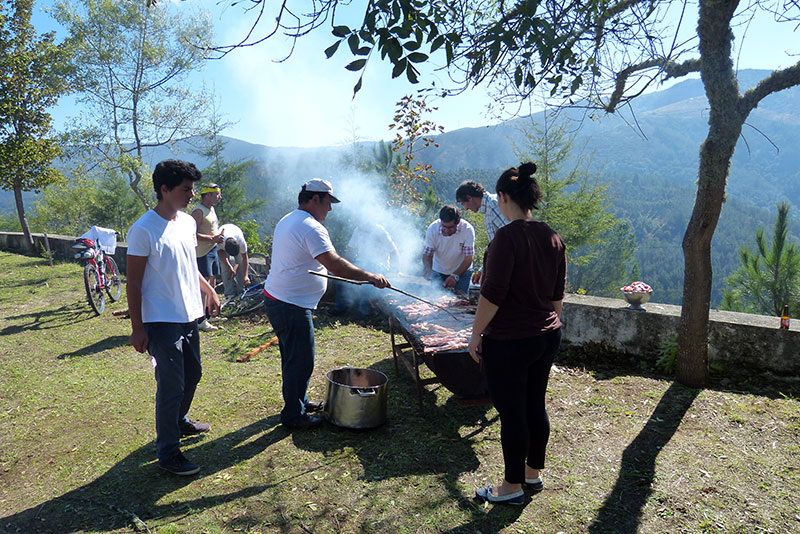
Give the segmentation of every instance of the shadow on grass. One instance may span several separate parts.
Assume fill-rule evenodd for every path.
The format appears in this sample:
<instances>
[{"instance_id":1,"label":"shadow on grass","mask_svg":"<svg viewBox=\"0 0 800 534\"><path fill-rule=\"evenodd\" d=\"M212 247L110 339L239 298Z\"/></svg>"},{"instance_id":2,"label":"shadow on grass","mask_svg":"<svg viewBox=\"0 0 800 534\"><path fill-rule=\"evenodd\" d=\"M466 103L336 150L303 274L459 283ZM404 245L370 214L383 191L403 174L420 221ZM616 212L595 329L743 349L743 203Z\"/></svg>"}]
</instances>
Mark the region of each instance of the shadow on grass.
<instances>
[{"instance_id":1,"label":"shadow on grass","mask_svg":"<svg viewBox=\"0 0 800 534\"><path fill-rule=\"evenodd\" d=\"M0 335L11 335L30 330L46 330L75 324L89 320L97 316L96 314L88 308L88 304L80 303L73 303L54 309L43 310L14 316L5 317L5 322L15 322L20 324L12 324L0 330Z\"/></svg>"},{"instance_id":2,"label":"shadow on grass","mask_svg":"<svg viewBox=\"0 0 800 534\"><path fill-rule=\"evenodd\" d=\"M193 510L209 508L228 502L257 495L270 487L265 485L253 485L232 492L167 504L157 504L162 498L203 477L212 477L219 472L255 456L287 436L286 432L278 427L278 416L271 416L213 440L196 437L184 441L183 446L202 440L201 444L191 448L189 455L202 466L198 476L180 477L161 471L153 459L155 452L153 442L140 447L95 480L79 488L15 514L0 519L0 532L26 533L103 532L118 530L132 524L136 531L147 530L146 521L185 514Z\"/></svg>"},{"instance_id":3,"label":"shadow on grass","mask_svg":"<svg viewBox=\"0 0 800 534\"><path fill-rule=\"evenodd\" d=\"M554 363L559 366L579 369L589 372L598 380L608 380L620 376L638 376L663 381L674 381L674 375L667 375L655 369L651 359L634 354L625 354L596 343L588 343L578 346L564 343ZM784 398L788 395L795 397L800 396L800 383L795 380L780 380L750 372L738 373L730 369L725 375L712 374L709 384L706 389L741 394L751 394L776 399Z\"/></svg>"},{"instance_id":4,"label":"shadow on grass","mask_svg":"<svg viewBox=\"0 0 800 534\"><path fill-rule=\"evenodd\" d=\"M701 390L691 389L673 382L661 399L645 426L623 452L620 469L615 485L600 509L594 521L589 527L588 532L594 534L633 534L638 531L639 523L644 507L651 495L657 457L676 432L688 410Z\"/></svg>"},{"instance_id":5,"label":"shadow on grass","mask_svg":"<svg viewBox=\"0 0 800 534\"><path fill-rule=\"evenodd\" d=\"M474 500L474 487L465 489L459 479L464 474L479 470L480 465L470 438L479 434L496 422L496 416L488 417L490 405L462 406L455 396L448 394L444 404L436 404L439 385L427 385L423 391L424 414L418 411L416 387L403 365L396 374L392 357L374 363L370 368L385 373L389 379L387 397L387 422L380 427L371 429L346 429L327 423L324 431L309 433L296 433L291 436L297 449L336 455L339 451L352 451L357 457L363 469L363 479L368 482L389 481L397 478L397 484L406 484L417 475L436 475L447 495L443 498L438 490L431 493L439 495L432 501L423 499L424 513L428 513L440 503L454 503L474 516L475 521L451 532L495 531L513 522L518 518L523 508L495 510L486 509ZM467 436L462 435L463 427L474 427ZM423 485L419 491L427 491Z\"/></svg>"},{"instance_id":6,"label":"shadow on grass","mask_svg":"<svg viewBox=\"0 0 800 534\"><path fill-rule=\"evenodd\" d=\"M85 347L72 352L60 354L57 358L60 359L68 359L76 357L88 356L96 354L105 350L113 349L119 347L128 345L128 336L122 335L118 335L109 337L91 344Z\"/></svg>"}]
</instances>

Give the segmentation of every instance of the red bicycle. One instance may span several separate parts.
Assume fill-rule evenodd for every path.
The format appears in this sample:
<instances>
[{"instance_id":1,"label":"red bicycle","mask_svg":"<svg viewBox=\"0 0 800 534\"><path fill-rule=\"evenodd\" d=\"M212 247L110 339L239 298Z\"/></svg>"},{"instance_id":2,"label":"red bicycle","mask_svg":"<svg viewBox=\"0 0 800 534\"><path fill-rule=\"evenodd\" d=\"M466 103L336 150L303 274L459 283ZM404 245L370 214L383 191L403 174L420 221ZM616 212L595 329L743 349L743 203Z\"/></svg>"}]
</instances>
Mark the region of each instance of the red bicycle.
<instances>
[{"instance_id":1,"label":"red bicycle","mask_svg":"<svg viewBox=\"0 0 800 534\"><path fill-rule=\"evenodd\" d=\"M118 267L114 259L103 251L93 240L80 237L72 247L78 251L73 257L80 260L86 260L84 267L84 281L87 298L91 307L97 315L103 314L106 294L112 303L120 298L122 290L122 284Z\"/></svg>"}]
</instances>

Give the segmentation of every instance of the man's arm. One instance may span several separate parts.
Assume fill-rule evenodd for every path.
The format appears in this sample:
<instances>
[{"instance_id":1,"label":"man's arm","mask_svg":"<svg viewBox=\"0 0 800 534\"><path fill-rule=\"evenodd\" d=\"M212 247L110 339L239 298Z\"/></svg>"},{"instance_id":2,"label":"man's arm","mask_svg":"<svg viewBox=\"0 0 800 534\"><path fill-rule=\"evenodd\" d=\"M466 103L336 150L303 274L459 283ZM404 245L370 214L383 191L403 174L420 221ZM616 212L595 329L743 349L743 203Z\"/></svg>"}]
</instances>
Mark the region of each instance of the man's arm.
<instances>
[{"instance_id":1,"label":"man's arm","mask_svg":"<svg viewBox=\"0 0 800 534\"><path fill-rule=\"evenodd\" d=\"M198 241L207 241L217 243L222 243L224 240L224 236L222 233L214 235L212 234L202 234L198 232L196 234ZM191 215L194 219L196 223L197 228L199 229L203 218L203 213L200 209L196 209L191 212Z\"/></svg>"},{"instance_id":2,"label":"man's arm","mask_svg":"<svg viewBox=\"0 0 800 534\"><path fill-rule=\"evenodd\" d=\"M228 254L223 250L218 250L218 257L222 266L233 276L236 274L236 268L230 262Z\"/></svg>"},{"instance_id":3,"label":"man's arm","mask_svg":"<svg viewBox=\"0 0 800 534\"><path fill-rule=\"evenodd\" d=\"M472 264L473 256L465 256L461 263L454 272L455 275L460 277L470 266ZM457 284L457 280L451 276L445 280L444 287L453 287Z\"/></svg>"},{"instance_id":4,"label":"man's arm","mask_svg":"<svg viewBox=\"0 0 800 534\"><path fill-rule=\"evenodd\" d=\"M430 280L431 275L432 271L433 255L427 255L423 253L422 257L423 271L422 275L425 279Z\"/></svg>"},{"instance_id":5,"label":"man's arm","mask_svg":"<svg viewBox=\"0 0 800 534\"><path fill-rule=\"evenodd\" d=\"M219 313L220 305L220 301L215 289L206 280L203 275L198 273L199 274L200 288L202 293L206 294L207 298L206 306L208 306L210 317L216 317Z\"/></svg>"},{"instance_id":6,"label":"man's arm","mask_svg":"<svg viewBox=\"0 0 800 534\"><path fill-rule=\"evenodd\" d=\"M245 286L249 286L251 282L249 275L249 255L246 251L241 253L241 260L239 263L240 267L239 268L243 269L244 275L243 281Z\"/></svg>"},{"instance_id":7,"label":"man's arm","mask_svg":"<svg viewBox=\"0 0 800 534\"><path fill-rule=\"evenodd\" d=\"M126 290L129 314L130 315L132 332L129 338L129 342L138 352L142 353L147 350L149 340L143 325L141 312L142 296L142 282L147 260L147 256L139 256L127 255L127 276Z\"/></svg>"},{"instance_id":8,"label":"man's arm","mask_svg":"<svg viewBox=\"0 0 800 534\"><path fill-rule=\"evenodd\" d=\"M317 255L315 259L321 263L326 269L334 275L354 280L366 281L379 288L389 287L389 281L382 275L369 272L362 269L354 265L340 256L334 250Z\"/></svg>"}]
</instances>

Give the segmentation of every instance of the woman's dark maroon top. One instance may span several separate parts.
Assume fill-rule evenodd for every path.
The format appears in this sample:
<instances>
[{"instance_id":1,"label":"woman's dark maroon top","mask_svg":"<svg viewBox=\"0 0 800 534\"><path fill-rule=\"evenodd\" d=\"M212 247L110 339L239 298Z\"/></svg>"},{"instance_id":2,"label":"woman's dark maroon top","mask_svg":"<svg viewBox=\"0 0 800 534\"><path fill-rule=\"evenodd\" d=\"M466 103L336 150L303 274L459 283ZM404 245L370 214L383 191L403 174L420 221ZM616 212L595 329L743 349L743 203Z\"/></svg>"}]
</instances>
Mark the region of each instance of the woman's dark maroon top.
<instances>
[{"instance_id":1,"label":"woman's dark maroon top","mask_svg":"<svg viewBox=\"0 0 800 534\"><path fill-rule=\"evenodd\" d=\"M537 336L558 328L562 325L551 302L563 300L566 281L566 257L563 239L544 222L516 220L499 229L485 252L481 296L500 307L484 332L485 336L496 339L519 339Z\"/></svg>"}]
</instances>

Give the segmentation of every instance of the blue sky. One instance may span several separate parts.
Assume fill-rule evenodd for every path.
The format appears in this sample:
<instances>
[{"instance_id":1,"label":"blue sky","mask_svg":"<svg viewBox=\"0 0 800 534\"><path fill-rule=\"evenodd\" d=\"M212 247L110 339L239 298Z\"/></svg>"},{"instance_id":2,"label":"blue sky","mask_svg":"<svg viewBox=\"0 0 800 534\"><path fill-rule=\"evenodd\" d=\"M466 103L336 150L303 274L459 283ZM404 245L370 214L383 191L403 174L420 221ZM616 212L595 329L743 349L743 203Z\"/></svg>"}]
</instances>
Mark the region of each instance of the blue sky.
<instances>
[{"instance_id":1,"label":"blue sky","mask_svg":"<svg viewBox=\"0 0 800 534\"><path fill-rule=\"evenodd\" d=\"M257 46L236 50L222 59L208 61L201 78L216 92L226 119L235 123L224 134L263 145L308 147L349 144L354 140L389 140L394 136L388 127L399 99L434 81L440 86L447 84L444 73L428 72L422 83L415 86L400 78L391 80L389 63L373 61L367 66L363 88L353 100L352 89L359 76L343 68L352 58L343 49L331 59L326 59L322 51L334 41L327 29L322 29L299 40L289 60L277 63L287 54L289 43L276 37ZM774 24L765 15L752 22L742 44L742 31L738 32L737 46L743 45L738 60L739 68L777 68L794 64L800 57L788 55L785 51L800 53L799 41L791 23ZM486 109L492 102L485 88L477 88L460 95L430 102L439 109L429 117L448 131L466 127L477 127L497 122L497 118ZM238 7L230 7L230 1L172 0L176 9L186 10L202 8L211 9L217 42L226 44L240 40L250 27L251 18ZM77 111L69 99L64 99L53 112L57 128L63 126ZM54 22L39 10L53 2L39 1L34 22L41 31L54 29ZM695 27L691 20L684 20L683 26L690 31ZM691 19L697 7L689 4L687 14Z\"/></svg>"}]
</instances>

